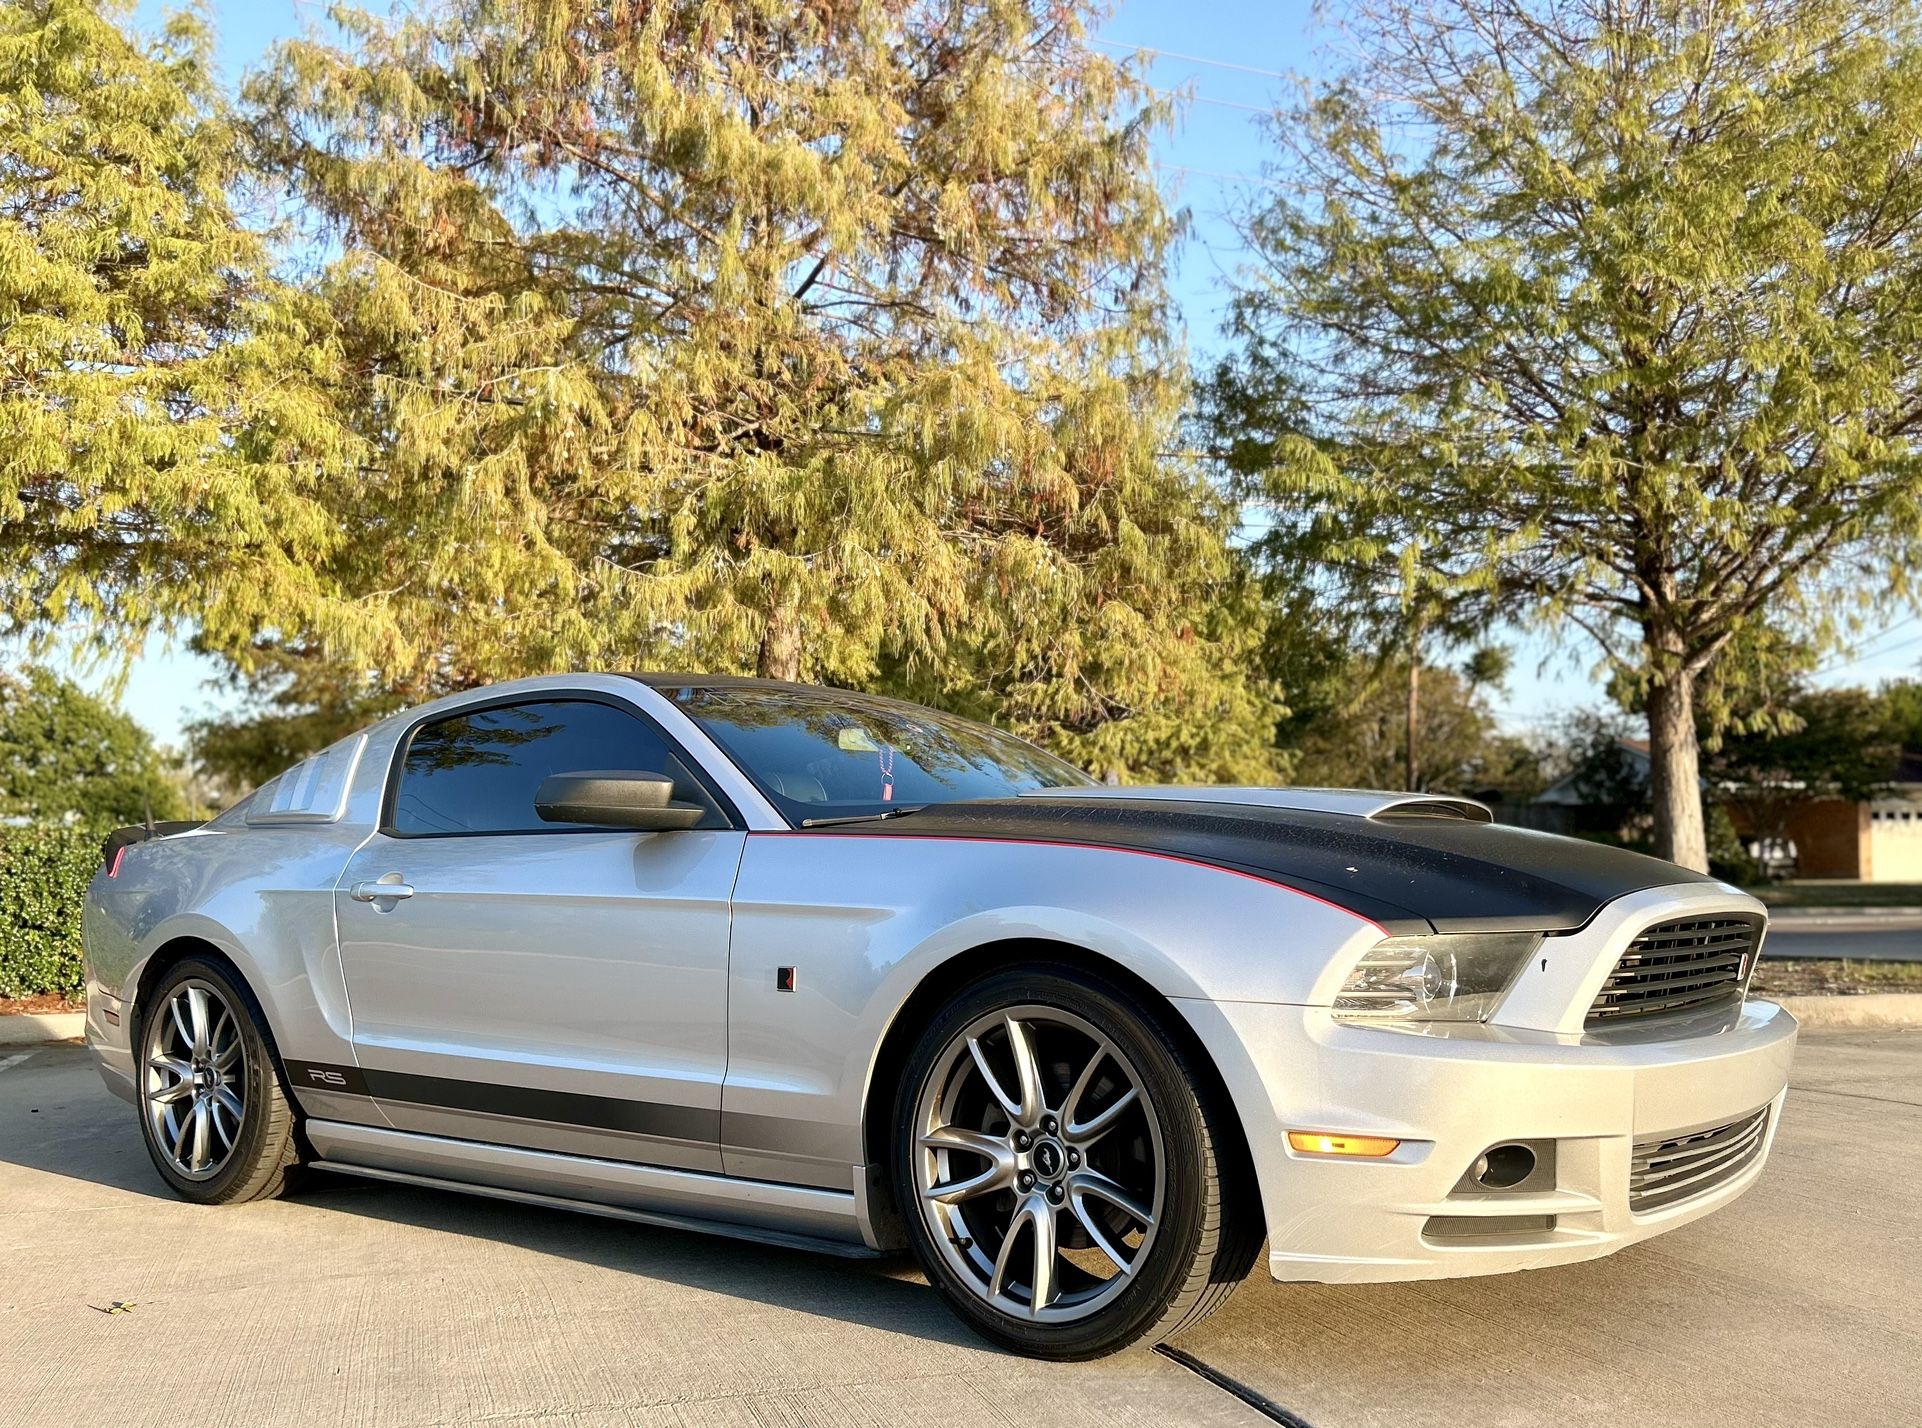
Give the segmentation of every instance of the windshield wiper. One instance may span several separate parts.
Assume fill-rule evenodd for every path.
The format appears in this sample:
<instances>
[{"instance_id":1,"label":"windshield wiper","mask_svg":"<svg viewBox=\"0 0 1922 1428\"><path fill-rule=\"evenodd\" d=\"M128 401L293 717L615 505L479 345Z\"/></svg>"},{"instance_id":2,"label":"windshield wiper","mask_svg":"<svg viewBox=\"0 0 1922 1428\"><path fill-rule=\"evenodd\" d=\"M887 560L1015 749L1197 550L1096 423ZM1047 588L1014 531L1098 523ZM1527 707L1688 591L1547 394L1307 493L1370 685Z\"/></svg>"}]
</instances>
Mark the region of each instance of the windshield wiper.
<instances>
[{"instance_id":1,"label":"windshield wiper","mask_svg":"<svg viewBox=\"0 0 1922 1428\"><path fill-rule=\"evenodd\" d=\"M893 808L873 813L859 814L803 819L799 825L803 828L809 828L883 820L902 816L922 811L928 804Z\"/></svg>"}]
</instances>

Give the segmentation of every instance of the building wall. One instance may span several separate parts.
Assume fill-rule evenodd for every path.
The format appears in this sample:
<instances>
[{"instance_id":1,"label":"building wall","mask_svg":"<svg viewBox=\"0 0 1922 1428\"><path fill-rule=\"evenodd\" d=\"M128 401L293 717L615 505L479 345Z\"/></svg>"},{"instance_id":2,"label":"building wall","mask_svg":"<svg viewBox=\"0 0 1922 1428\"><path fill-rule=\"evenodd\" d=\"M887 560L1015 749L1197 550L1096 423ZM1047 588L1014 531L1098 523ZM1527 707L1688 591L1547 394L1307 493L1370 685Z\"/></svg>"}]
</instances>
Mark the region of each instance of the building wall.
<instances>
[{"instance_id":1,"label":"building wall","mask_svg":"<svg viewBox=\"0 0 1922 1428\"><path fill-rule=\"evenodd\" d=\"M1873 880L1877 875L1879 863L1871 830L1878 826L1870 817L1870 805L1831 799L1801 804L1788 815L1785 831L1796 847L1798 876L1806 878L1821 878ZM1918 838L1915 853L1922 860L1922 838ZM1918 833L1922 833L1922 824L1915 824ZM1904 860L1893 853L1896 863Z\"/></svg>"},{"instance_id":2,"label":"building wall","mask_svg":"<svg viewBox=\"0 0 1922 1428\"><path fill-rule=\"evenodd\" d=\"M1922 883L1922 802L1895 799L1877 801L1864 807L1868 816L1866 840L1869 866L1862 876L1867 880L1877 882Z\"/></svg>"}]
</instances>

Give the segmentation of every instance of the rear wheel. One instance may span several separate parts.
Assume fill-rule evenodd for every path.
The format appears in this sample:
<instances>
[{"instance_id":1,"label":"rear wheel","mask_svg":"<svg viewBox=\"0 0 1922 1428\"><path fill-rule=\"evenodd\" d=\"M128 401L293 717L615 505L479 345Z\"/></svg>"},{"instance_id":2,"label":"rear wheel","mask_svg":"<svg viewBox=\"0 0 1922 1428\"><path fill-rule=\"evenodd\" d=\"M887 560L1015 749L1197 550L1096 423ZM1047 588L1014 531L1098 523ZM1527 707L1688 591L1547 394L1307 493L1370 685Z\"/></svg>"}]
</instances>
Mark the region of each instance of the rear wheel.
<instances>
[{"instance_id":1,"label":"rear wheel","mask_svg":"<svg viewBox=\"0 0 1922 1428\"><path fill-rule=\"evenodd\" d=\"M228 1203L274 1197L283 1191L287 1169L296 1163L295 1112L280 1083L276 1055L257 1002L232 971L211 960L191 957L168 970L141 1006L139 1079L142 1137L161 1176L180 1197L200 1203Z\"/></svg>"},{"instance_id":2,"label":"rear wheel","mask_svg":"<svg viewBox=\"0 0 1922 1428\"><path fill-rule=\"evenodd\" d=\"M1017 1351L1052 1358L1088 1358L1168 1336L1213 1310L1248 1271L1258 1240L1235 1198L1238 1161L1221 1116L1152 1012L1120 986L1068 967L1037 966L1000 972L962 993L924 1034L911 1058L897 1100L893 1159L896 1190L914 1249L929 1276L963 1318L991 1339Z\"/></svg>"}]
</instances>

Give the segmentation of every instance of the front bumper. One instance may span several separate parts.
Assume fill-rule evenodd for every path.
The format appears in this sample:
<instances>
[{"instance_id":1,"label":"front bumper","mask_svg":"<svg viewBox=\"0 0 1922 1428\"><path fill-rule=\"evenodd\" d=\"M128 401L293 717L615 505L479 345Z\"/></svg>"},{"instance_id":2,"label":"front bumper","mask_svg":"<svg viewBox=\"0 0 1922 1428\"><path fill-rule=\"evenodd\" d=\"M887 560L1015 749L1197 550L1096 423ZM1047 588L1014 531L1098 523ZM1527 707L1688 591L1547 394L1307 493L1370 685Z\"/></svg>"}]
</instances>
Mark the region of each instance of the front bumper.
<instances>
[{"instance_id":1,"label":"front bumper","mask_svg":"<svg viewBox=\"0 0 1922 1428\"><path fill-rule=\"evenodd\" d=\"M1785 1097L1797 1026L1786 1010L1753 1000L1740 1008L1587 1035L1468 1024L1391 1029L1339 1022L1325 1009L1263 1003L1183 1002L1182 1009L1214 1052L1240 1113L1261 1187L1270 1245L1270 1270L1277 1279L1342 1282L1450 1277L1547 1266L1594 1258L1698 1218L1738 1197L1760 1175ZM1630 1209L1631 1166L1636 1144L1736 1122L1767 1108L1760 1150L1698 1192L1643 1213ZM1464 1187L1464 1175L1485 1149L1509 1141L1551 1142L1553 1173L1521 1190L1496 1194ZM1304 1155L1287 1147L1289 1129L1388 1136L1404 1142L1390 1157L1374 1160Z\"/></svg>"}]
</instances>

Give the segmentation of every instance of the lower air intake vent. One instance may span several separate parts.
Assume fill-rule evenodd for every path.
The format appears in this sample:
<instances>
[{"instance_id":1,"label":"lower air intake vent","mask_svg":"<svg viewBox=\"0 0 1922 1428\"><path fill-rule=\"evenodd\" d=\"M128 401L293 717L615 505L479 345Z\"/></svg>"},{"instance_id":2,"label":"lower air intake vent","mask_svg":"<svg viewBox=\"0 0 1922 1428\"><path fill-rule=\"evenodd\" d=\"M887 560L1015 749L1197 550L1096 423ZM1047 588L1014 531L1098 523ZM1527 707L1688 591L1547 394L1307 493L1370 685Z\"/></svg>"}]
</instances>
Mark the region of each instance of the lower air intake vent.
<instances>
[{"instance_id":1,"label":"lower air intake vent","mask_svg":"<svg viewBox=\"0 0 1922 1428\"><path fill-rule=\"evenodd\" d=\"M1734 914L1669 921L1647 928L1630 944L1601 988L1585 1019L1589 1028L1609 1025L1625 1018L1682 1011L1741 999L1766 922L1758 915Z\"/></svg>"},{"instance_id":2,"label":"lower air intake vent","mask_svg":"<svg viewBox=\"0 0 1922 1428\"><path fill-rule=\"evenodd\" d=\"M1766 1137L1768 1110L1767 1106L1736 1122L1658 1141L1639 1141L1634 1145L1629 1194L1632 1212L1647 1213L1709 1192L1737 1175L1759 1156Z\"/></svg>"}]
</instances>

